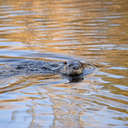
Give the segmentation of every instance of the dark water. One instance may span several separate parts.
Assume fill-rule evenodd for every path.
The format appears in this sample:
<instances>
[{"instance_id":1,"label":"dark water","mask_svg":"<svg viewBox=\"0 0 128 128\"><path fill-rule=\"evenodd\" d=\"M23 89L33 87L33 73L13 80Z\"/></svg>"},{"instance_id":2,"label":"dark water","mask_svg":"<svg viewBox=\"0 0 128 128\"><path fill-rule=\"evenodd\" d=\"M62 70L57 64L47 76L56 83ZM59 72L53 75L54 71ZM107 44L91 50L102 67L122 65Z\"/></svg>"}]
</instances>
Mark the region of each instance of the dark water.
<instances>
[{"instance_id":1,"label":"dark water","mask_svg":"<svg viewBox=\"0 0 128 128\"><path fill-rule=\"evenodd\" d=\"M71 58L70 57L76 58L101 65L97 71L85 77L84 81L73 83L69 83L66 79L62 79L59 75L49 75L43 76L39 75L33 76L16 76L0 80L0 128L78 128L128 128L128 0L76 0L72 1L64 0L53 0L55 1L47 0L0 0L0 64L4 65L20 61L24 59L51 60L60 61Z\"/></svg>"}]
</instances>

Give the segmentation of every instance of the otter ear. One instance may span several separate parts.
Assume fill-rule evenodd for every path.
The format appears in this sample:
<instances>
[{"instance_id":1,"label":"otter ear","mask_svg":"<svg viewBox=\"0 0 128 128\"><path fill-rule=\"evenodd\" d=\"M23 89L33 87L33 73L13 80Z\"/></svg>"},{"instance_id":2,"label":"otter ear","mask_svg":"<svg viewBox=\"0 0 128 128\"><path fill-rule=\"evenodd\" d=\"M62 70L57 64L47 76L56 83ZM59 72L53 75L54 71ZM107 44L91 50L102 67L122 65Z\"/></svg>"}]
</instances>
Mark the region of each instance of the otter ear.
<instances>
[{"instance_id":1,"label":"otter ear","mask_svg":"<svg viewBox=\"0 0 128 128\"><path fill-rule=\"evenodd\" d=\"M62 62L65 64L67 64L67 61Z\"/></svg>"},{"instance_id":2,"label":"otter ear","mask_svg":"<svg viewBox=\"0 0 128 128\"><path fill-rule=\"evenodd\" d=\"M82 62L80 62L83 68L84 68L88 65L86 63Z\"/></svg>"}]
</instances>

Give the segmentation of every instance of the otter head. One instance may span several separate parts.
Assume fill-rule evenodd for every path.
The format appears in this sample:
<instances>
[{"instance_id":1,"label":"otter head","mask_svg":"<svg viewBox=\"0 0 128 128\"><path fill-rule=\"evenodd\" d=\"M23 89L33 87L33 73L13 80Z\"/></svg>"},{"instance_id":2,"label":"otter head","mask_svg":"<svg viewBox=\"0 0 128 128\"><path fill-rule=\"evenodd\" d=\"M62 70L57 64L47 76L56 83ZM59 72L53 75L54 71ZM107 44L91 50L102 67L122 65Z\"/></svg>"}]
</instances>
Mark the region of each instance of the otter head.
<instances>
[{"instance_id":1,"label":"otter head","mask_svg":"<svg viewBox=\"0 0 128 128\"><path fill-rule=\"evenodd\" d=\"M70 60L72 61L68 61L64 62L64 65L61 71L61 73L66 74L64 75L74 76L81 75L83 73L84 67L85 67L83 63L77 60Z\"/></svg>"}]
</instances>

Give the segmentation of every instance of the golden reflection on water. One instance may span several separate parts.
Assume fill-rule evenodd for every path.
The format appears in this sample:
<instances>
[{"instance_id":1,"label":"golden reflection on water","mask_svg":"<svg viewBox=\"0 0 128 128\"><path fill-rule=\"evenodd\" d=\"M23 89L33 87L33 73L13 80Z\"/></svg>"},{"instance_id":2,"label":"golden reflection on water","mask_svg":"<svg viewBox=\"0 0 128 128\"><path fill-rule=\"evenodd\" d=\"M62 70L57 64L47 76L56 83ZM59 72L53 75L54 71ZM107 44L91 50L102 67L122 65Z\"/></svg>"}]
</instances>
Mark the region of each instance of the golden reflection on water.
<instances>
[{"instance_id":1,"label":"golden reflection on water","mask_svg":"<svg viewBox=\"0 0 128 128\"><path fill-rule=\"evenodd\" d=\"M20 1L12 0L5 0L7 1L0 0L0 64L5 65L9 63L15 62L28 58L40 60L47 60L47 57L51 55L51 59L61 61L67 57L72 56L95 63L104 65L98 71L93 74L88 75L83 81L75 83L71 83L57 75L55 76L50 75L20 76L13 76L10 78L1 79L0 94L0 120L0 127L43 128L91 128L110 128L119 127L124 128L128 127L128 83L128 43L127 45L128 38L128 34L127 30L128 26L128 16L127 0L120 1L118 0L106 0L98 1L94 0L90 1L76 0L72 1L65 0L61 1L53 0L55 1L43 0L18 0ZM34 52L43 53L36 56L34 56ZM51 53L46 55L45 53ZM64 55L68 55L65 58Z\"/></svg>"}]
</instances>

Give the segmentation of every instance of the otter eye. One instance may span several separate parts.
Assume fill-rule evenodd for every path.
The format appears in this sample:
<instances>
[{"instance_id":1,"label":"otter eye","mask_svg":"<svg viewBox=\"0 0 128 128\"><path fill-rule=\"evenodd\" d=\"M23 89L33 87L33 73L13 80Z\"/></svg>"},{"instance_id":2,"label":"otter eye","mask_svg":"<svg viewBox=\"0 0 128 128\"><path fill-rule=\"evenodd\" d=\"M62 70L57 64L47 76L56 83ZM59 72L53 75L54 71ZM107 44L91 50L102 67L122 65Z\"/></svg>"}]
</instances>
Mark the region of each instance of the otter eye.
<instances>
[{"instance_id":1,"label":"otter eye","mask_svg":"<svg viewBox=\"0 0 128 128\"><path fill-rule=\"evenodd\" d=\"M67 61L62 62L65 64L67 64Z\"/></svg>"}]
</instances>

